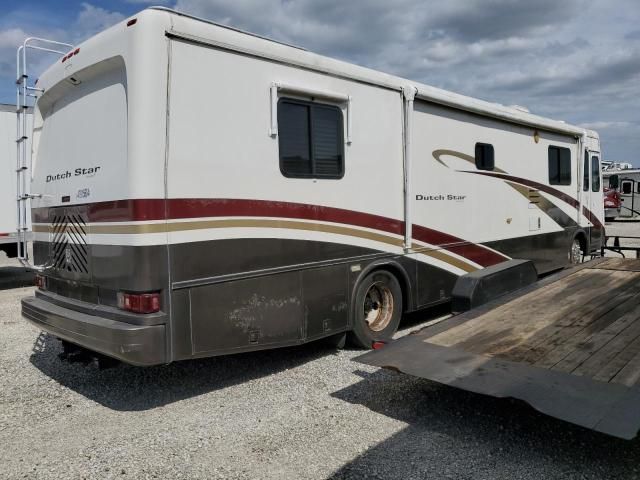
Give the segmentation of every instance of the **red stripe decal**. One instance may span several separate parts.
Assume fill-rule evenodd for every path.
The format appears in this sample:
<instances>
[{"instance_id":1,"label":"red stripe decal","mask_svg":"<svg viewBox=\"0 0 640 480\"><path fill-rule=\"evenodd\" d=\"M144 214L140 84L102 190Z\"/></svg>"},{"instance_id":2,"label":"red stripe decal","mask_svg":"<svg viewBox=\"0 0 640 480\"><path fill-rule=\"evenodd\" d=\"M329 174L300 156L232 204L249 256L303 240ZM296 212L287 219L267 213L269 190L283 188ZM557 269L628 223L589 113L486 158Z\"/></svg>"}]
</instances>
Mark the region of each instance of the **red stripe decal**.
<instances>
[{"instance_id":1,"label":"red stripe decal","mask_svg":"<svg viewBox=\"0 0 640 480\"><path fill-rule=\"evenodd\" d=\"M432 245L445 246L448 251L461 256L478 264L487 267L505 261L508 257L493 251L483 246L467 242L451 235L422 226L413 224L412 228L413 238Z\"/></svg>"},{"instance_id":2,"label":"red stripe decal","mask_svg":"<svg viewBox=\"0 0 640 480\"><path fill-rule=\"evenodd\" d=\"M404 235L404 221L356 211L323 206L288 202L241 199L145 199L133 199L87 204L88 218L89 222L116 222L198 218L203 217L270 217L309 220L345 224L382 231L398 235ZM489 266L503 261L509 258L485 247L471 243L463 239L419 225L413 225L413 237L419 241L440 247L466 258L482 266ZM37 208L32 210L33 222L48 223L48 208Z\"/></svg>"}]
</instances>

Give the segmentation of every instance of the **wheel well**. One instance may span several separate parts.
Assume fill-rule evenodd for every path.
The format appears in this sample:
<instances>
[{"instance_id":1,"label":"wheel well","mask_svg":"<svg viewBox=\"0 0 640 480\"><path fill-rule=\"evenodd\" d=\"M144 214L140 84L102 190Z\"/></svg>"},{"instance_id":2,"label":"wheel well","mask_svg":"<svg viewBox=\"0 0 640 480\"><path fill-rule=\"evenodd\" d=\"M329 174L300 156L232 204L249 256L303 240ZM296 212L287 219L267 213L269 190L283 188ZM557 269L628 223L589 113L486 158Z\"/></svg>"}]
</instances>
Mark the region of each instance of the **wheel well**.
<instances>
[{"instance_id":1,"label":"wheel well","mask_svg":"<svg viewBox=\"0 0 640 480\"><path fill-rule=\"evenodd\" d=\"M582 231L578 231L575 236L574 239L579 241L583 254L586 255L590 252L588 252L587 239L586 234Z\"/></svg>"},{"instance_id":2,"label":"wheel well","mask_svg":"<svg viewBox=\"0 0 640 480\"><path fill-rule=\"evenodd\" d=\"M411 291L407 274L402 267L389 263L387 264L383 264L377 265L366 274L381 270L385 270L393 274L398 281L402 294L403 303L402 306L402 314L410 310L410 301Z\"/></svg>"}]
</instances>

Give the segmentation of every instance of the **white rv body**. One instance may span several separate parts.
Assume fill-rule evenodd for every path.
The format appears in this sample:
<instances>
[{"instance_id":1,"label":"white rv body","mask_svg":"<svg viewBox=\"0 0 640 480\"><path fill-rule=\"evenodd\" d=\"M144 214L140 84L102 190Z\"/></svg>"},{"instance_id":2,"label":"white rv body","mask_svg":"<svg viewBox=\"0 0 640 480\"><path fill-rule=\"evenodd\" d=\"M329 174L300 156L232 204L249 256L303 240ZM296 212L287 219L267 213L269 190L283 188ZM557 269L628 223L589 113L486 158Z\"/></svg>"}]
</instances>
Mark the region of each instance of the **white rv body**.
<instances>
[{"instance_id":1,"label":"white rv body","mask_svg":"<svg viewBox=\"0 0 640 480\"><path fill-rule=\"evenodd\" d=\"M16 141L18 136L16 125L16 106L0 104L0 163L2 170L0 177L0 250L4 251L9 257L16 257L18 238L17 230L16 171L17 164ZM27 114L28 129L32 129L32 115L30 110ZM30 230L31 219L29 217L27 226Z\"/></svg>"},{"instance_id":2,"label":"white rv body","mask_svg":"<svg viewBox=\"0 0 640 480\"><path fill-rule=\"evenodd\" d=\"M35 106L32 192L43 196L33 200L35 261L46 265L47 287L24 304L24 315L60 337L132 363L145 364L300 343L350 330L354 324L353 303L360 279L374 269L387 269L402 283L405 312L448 300L457 277L514 258L531 259L541 273L565 266L573 243L579 242L585 254L598 249L604 233L598 134L514 108L480 101L321 56L293 47L164 9L148 9L86 41L42 75L38 85L45 90ZM286 103L293 110L340 118L323 133L338 131L341 170L329 178L316 173L290 175L282 146L300 125L281 122ZM162 310L142 317L119 311L117 300L123 292L160 292ZM550 185L550 149L564 156L562 185ZM490 170L477 168L478 145L495 159ZM82 338L75 332L89 322L101 326ZM102 316L117 320L115 328L105 326Z\"/></svg>"}]
</instances>

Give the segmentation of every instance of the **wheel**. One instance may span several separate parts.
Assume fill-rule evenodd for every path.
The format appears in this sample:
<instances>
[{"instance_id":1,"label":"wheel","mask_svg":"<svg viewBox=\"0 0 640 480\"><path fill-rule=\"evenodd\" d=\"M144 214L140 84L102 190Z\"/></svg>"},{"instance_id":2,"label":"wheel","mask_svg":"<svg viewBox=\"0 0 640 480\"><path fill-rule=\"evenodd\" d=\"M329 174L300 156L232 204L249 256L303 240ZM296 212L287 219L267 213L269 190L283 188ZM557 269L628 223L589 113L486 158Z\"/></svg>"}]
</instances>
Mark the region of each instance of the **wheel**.
<instances>
[{"instance_id":1,"label":"wheel","mask_svg":"<svg viewBox=\"0 0 640 480\"><path fill-rule=\"evenodd\" d=\"M568 256L568 260L570 265L576 265L582 262L582 250L580 242L578 239L574 239L569 249Z\"/></svg>"},{"instance_id":2,"label":"wheel","mask_svg":"<svg viewBox=\"0 0 640 480\"><path fill-rule=\"evenodd\" d=\"M402 293L399 282L393 274L384 270L378 270L367 275L358 285L353 303L354 321L353 329L350 333L350 341L357 346L364 348L371 348L373 343L377 341L385 341L390 339L397 329L402 315Z\"/></svg>"}]
</instances>

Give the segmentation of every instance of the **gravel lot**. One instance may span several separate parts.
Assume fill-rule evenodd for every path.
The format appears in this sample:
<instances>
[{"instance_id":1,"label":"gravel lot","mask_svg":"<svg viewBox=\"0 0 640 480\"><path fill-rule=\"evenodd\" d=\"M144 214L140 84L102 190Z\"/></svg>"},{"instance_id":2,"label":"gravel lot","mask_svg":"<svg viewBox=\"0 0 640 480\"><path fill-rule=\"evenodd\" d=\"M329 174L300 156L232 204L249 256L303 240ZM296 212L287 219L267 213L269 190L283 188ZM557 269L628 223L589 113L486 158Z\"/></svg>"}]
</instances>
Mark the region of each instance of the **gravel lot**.
<instances>
[{"instance_id":1,"label":"gravel lot","mask_svg":"<svg viewBox=\"0 0 640 480\"><path fill-rule=\"evenodd\" d=\"M640 478L640 441L624 442L546 417L518 402L481 396L352 362L361 351L347 350L337 351L321 343L272 351L187 362L146 369L125 366L104 370L59 361L60 343L20 319L19 298L31 294L31 287L0 290L0 478L139 478L328 478L577 479ZM436 310L411 316L404 323L403 334L442 314ZM640 231L640 224L616 224L607 230L630 234ZM5 268L0 268L0 280L7 276ZM16 265L1 258L0 265Z\"/></svg>"}]
</instances>

